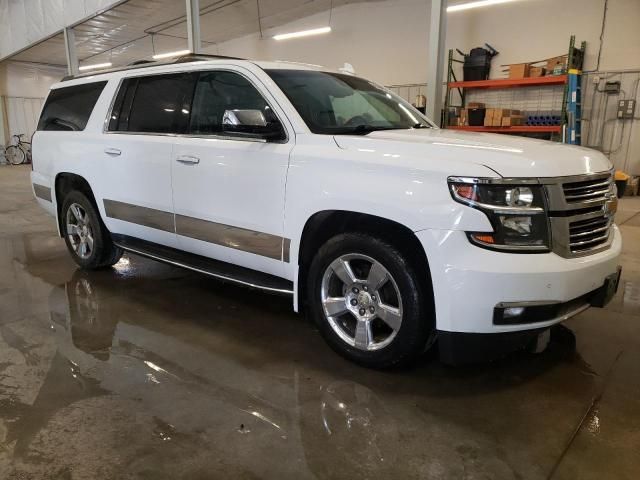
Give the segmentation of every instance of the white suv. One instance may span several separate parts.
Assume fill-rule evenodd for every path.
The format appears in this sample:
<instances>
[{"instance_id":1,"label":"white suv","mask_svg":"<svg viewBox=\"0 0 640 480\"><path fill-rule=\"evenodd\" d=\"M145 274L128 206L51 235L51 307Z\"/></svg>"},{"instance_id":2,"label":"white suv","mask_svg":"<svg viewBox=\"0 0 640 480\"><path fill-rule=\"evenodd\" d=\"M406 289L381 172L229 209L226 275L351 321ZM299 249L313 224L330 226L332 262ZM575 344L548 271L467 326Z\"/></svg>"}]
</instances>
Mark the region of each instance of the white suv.
<instances>
[{"instance_id":1,"label":"white suv","mask_svg":"<svg viewBox=\"0 0 640 480\"><path fill-rule=\"evenodd\" d=\"M139 65L115 71L67 79L53 86L44 106L33 142L33 189L38 202L56 218L59 231L76 263L89 270L115 264L125 250L259 289L291 295L295 311L304 305L328 343L343 355L366 366L385 367L415 358L438 340L441 358L450 363L499 356L547 333L549 328L592 305L603 306L615 293L619 277L620 234L612 219L617 203L610 161L594 150L514 137L440 130L411 105L385 89L363 78L298 64L258 62L222 57L187 56L168 63Z\"/></svg>"}]
</instances>

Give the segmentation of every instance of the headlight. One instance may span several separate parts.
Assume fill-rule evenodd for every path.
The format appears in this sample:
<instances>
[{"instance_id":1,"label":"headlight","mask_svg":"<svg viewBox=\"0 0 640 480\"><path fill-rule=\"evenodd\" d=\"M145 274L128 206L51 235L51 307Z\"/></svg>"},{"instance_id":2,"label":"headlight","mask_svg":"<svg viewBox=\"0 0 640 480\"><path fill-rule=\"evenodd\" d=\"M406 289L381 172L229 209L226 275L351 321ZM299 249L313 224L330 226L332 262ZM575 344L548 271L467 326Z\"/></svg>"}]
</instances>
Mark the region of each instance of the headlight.
<instances>
[{"instance_id":1,"label":"headlight","mask_svg":"<svg viewBox=\"0 0 640 480\"><path fill-rule=\"evenodd\" d=\"M477 245L497 250L544 252L549 250L550 240L548 220L545 210L545 203L543 186L535 184L513 184L489 183L491 180L458 178L450 178L449 183L451 192L454 199L459 202L480 210L486 214L494 230L493 232L468 232L470 240Z\"/></svg>"}]
</instances>

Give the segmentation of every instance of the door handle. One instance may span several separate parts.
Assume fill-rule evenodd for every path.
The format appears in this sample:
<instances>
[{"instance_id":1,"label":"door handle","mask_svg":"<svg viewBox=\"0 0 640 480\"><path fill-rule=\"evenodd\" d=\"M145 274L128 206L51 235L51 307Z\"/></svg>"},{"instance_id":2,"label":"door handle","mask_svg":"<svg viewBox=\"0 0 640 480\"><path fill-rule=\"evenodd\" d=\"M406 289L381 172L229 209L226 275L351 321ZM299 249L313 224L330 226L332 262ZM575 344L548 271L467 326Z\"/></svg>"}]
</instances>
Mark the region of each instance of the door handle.
<instances>
[{"instance_id":1,"label":"door handle","mask_svg":"<svg viewBox=\"0 0 640 480\"><path fill-rule=\"evenodd\" d=\"M121 150L116 148L107 148L103 151L108 155L113 156L117 156L121 155Z\"/></svg>"},{"instance_id":2,"label":"door handle","mask_svg":"<svg viewBox=\"0 0 640 480\"><path fill-rule=\"evenodd\" d=\"M201 161L198 157L190 155L180 155L176 157L176 161L186 164L197 164Z\"/></svg>"}]
</instances>

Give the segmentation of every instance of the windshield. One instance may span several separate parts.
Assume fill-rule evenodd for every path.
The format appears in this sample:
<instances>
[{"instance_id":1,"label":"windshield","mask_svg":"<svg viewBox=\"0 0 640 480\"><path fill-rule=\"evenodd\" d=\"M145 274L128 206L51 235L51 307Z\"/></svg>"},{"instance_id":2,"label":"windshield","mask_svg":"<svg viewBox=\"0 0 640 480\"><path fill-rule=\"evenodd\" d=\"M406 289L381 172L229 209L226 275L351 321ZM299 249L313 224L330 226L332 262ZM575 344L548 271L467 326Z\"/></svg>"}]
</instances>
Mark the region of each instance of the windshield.
<instances>
[{"instance_id":1,"label":"windshield","mask_svg":"<svg viewBox=\"0 0 640 480\"><path fill-rule=\"evenodd\" d=\"M409 103L369 81L351 75L317 71L272 69L265 72L269 75L287 96L312 132L320 134L364 134L377 130L424 128L432 126L428 120Z\"/></svg>"}]
</instances>

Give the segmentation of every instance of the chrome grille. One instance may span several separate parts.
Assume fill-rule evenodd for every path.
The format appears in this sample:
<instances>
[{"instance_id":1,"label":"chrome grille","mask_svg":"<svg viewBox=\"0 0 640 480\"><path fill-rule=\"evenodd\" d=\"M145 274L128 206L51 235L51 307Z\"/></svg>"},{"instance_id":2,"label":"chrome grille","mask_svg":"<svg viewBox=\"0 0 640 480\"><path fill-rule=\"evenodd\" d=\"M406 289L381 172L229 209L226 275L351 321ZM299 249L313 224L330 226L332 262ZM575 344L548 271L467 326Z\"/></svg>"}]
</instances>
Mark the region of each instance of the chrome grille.
<instances>
[{"instance_id":1,"label":"chrome grille","mask_svg":"<svg viewBox=\"0 0 640 480\"><path fill-rule=\"evenodd\" d=\"M589 255L604 250L610 246L612 240L613 214L610 209L616 201L613 171L593 174L554 178L540 179L545 186L547 194L548 206L552 237L552 250L563 257L573 257Z\"/></svg>"},{"instance_id":2,"label":"chrome grille","mask_svg":"<svg viewBox=\"0 0 640 480\"><path fill-rule=\"evenodd\" d=\"M608 194L611 189L611 178L606 179L593 179L584 181L567 183L563 184L563 190L565 199L568 204L589 202L602 199Z\"/></svg>"},{"instance_id":3,"label":"chrome grille","mask_svg":"<svg viewBox=\"0 0 640 480\"><path fill-rule=\"evenodd\" d=\"M601 216L584 220L574 221L569 224L569 245L572 253L579 253L591 250L607 242L609 237L612 221L611 217L602 214Z\"/></svg>"}]
</instances>

